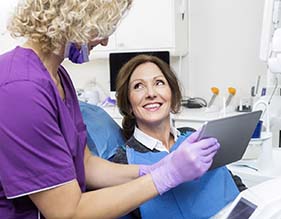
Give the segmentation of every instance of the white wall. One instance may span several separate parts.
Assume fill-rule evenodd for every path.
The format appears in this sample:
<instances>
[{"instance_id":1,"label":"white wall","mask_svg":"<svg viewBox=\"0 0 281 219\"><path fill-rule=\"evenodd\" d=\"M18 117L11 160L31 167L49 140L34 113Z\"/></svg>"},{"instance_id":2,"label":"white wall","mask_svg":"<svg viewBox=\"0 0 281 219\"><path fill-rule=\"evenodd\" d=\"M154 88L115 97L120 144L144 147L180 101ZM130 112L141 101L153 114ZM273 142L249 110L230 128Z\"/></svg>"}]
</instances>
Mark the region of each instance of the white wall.
<instances>
[{"instance_id":1,"label":"white wall","mask_svg":"<svg viewBox=\"0 0 281 219\"><path fill-rule=\"evenodd\" d=\"M6 28L7 24L7 21L10 17L14 11L14 9L17 4L19 0L10 0L8 1L3 1L1 2L0 13L0 54L4 52L8 51L13 48L18 44L23 42L25 40L23 39L15 39L11 38L9 33Z\"/></svg>"},{"instance_id":2,"label":"white wall","mask_svg":"<svg viewBox=\"0 0 281 219\"><path fill-rule=\"evenodd\" d=\"M227 88L230 86L237 88L237 94L236 101L240 96L250 96L250 87L256 84L257 75L261 74L265 81L266 65L259 60L259 50L263 11L264 0L190 0L190 42L189 73L190 80L188 85L193 96L200 96L209 99L211 95L210 87L214 86L218 87L223 95L227 95Z\"/></svg>"}]
</instances>

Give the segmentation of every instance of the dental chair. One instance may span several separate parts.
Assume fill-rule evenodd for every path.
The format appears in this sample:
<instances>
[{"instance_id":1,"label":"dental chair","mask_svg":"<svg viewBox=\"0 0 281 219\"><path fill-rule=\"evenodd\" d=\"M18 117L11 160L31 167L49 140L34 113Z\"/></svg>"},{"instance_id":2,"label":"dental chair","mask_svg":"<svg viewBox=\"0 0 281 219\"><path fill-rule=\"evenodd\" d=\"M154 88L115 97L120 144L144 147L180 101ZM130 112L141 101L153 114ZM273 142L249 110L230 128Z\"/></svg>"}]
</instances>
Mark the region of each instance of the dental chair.
<instances>
[{"instance_id":1,"label":"dental chair","mask_svg":"<svg viewBox=\"0 0 281 219\"><path fill-rule=\"evenodd\" d=\"M84 122L87 127L87 144L91 152L97 156L101 157L105 159L108 159L115 154L117 147L123 145L125 141L122 134L120 126L115 122L105 110L98 106L83 102L79 102L80 108L83 118Z\"/></svg>"},{"instance_id":2,"label":"dental chair","mask_svg":"<svg viewBox=\"0 0 281 219\"><path fill-rule=\"evenodd\" d=\"M83 102L79 102L81 113L82 111L83 120L87 127L87 144L91 152L97 156L101 157L108 160L115 154L118 147L125 144L125 140L121 131L121 127L117 124L105 110L98 106ZM234 175L230 172L240 192L248 188L244 185L239 176ZM193 132L197 130L191 127L190 127L181 127L177 129L182 133Z\"/></svg>"}]
</instances>

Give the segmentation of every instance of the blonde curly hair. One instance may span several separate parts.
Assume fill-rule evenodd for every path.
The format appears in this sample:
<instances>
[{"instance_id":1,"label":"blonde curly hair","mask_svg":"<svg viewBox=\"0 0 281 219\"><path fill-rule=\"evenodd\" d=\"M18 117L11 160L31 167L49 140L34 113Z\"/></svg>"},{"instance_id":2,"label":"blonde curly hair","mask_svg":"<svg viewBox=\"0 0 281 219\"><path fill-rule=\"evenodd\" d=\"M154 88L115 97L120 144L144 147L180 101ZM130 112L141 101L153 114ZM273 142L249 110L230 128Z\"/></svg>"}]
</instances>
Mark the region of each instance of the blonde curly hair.
<instances>
[{"instance_id":1,"label":"blonde curly hair","mask_svg":"<svg viewBox=\"0 0 281 219\"><path fill-rule=\"evenodd\" d=\"M25 0L20 4L18 5L14 14L11 18L8 25L8 29L13 37L25 37L39 43L43 52L51 52L58 53L65 44L68 41L81 44L83 43L87 43L97 37L106 38L115 30L116 26L123 16L125 12L129 9L132 3L132 0Z\"/></svg>"}]
</instances>

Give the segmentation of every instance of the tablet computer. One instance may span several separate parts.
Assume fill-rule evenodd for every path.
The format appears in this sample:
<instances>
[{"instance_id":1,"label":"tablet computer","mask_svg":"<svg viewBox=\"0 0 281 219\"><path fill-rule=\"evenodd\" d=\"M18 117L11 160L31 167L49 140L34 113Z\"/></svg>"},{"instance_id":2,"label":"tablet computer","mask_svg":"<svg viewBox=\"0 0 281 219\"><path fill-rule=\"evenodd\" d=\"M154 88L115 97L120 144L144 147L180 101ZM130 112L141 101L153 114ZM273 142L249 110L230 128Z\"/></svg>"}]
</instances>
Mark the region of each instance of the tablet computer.
<instances>
[{"instance_id":1,"label":"tablet computer","mask_svg":"<svg viewBox=\"0 0 281 219\"><path fill-rule=\"evenodd\" d=\"M200 134L199 139L205 139L203 138L213 137L217 138L221 146L214 158L212 165L209 170L231 163L240 160L245 152L252 135L259 120L262 113L262 111L253 111L255 112L245 113L229 117L226 117L206 122L203 126Z\"/></svg>"}]
</instances>

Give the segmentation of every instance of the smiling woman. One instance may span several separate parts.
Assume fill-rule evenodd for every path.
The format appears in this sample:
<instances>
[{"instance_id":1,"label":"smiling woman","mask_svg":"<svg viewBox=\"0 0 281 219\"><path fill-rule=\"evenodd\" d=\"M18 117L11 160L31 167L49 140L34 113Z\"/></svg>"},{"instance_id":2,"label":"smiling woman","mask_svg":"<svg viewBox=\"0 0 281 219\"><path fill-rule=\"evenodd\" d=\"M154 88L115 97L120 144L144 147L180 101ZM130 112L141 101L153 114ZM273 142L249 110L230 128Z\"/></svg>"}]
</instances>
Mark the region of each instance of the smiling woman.
<instances>
[{"instance_id":1,"label":"smiling woman","mask_svg":"<svg viewBox=\"0 0 281 219\"><path fill-rule=\"evenodd\" d=\"M179 82L169 65L156 56L146 55L138 55L130 60L130 61L121 68L116 80L116 89L117 101L120 111L123 116L123 120L122 123L124 136L128 139L132 136L136 124L138 124L136 114L142 112L151 112L157 110L157 114L165 108L166 110L166 116L163 116L166 123L169 119L169 112L175 113L179 112L181 99L181 89L179 85ZM141 106L138 109L136 104L132 104L138 101L143 101L139 104L157 104L155 105L148 105L145 107ZM141 111L136 110L141 108ZM166 96L168 92L168 98Z\"/></svg>"},{"instance_id":2,"label":"smiling woman","mask_svg":"<svg viewBox=\"0 0 281 219\"><path fill-rule=\"evenodd\" d=\"M198 133L185 132L181 133L176 128L171 126L170 119L170 114L179 112L181 100L181 93L179 83L174 73L169 65L154 56L144 55L140 55L133 58L124 65L118 74L116 84L117 103L121 113L124 116L122 125L124 134L127 140L126 147L121 147L117 149L117 153L111 160L118 163L141 164L152 164L163 158L167 158L173 151L177 151L181 144ZM229 172L225 166L208 172L201 177L194 181L185 183L160 197L151 200L143 204L136 210L131 213L132 218L199 218L197 219L209 218L235 198L238 193L238 190ZM178 160L172 158L174 163ZM212 199L212 203L207 201Z\"/></svg>"},{"instance_id":3,"label":"smiling woman","mask_svg":"<svg viewBox=\"0 0 281 219\"><path fill-rule=\"evenodd\" d=\"M161 71L158 66L151 62L147 62L140 65L136 68L134 72L131 76L129 83L129 100L131 104L133 112L136 118L137 122L138 128L143 129L147 129L146 127L147 125L151 126L151 124L162 126L169 126L170 119L171 98L172 96L170 87L166 79Z\"/></svg>"}]
</instances>

